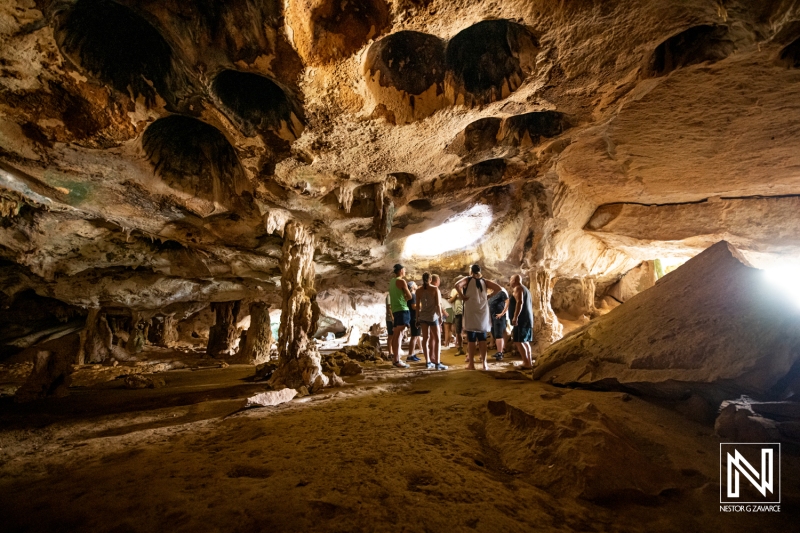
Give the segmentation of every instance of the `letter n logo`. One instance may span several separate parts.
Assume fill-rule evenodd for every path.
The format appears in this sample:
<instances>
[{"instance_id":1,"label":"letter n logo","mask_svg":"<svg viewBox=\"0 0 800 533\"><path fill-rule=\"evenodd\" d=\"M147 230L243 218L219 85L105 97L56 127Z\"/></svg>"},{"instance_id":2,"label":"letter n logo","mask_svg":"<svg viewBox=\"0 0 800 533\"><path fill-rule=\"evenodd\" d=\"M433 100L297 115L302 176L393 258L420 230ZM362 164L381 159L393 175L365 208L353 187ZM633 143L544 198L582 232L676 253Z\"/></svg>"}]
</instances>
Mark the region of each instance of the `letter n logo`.
<instances>
[{"instance_id":1,"label":"letter n logo","mask_svg":"<svg viewBox=\"0 0 800 533\"><path fill-rule=\"evenodd\" d=\"M765 503L780 503L780 443L722 443L720 447L720 503L756 504Z\"/></svg>"}]
</instances>

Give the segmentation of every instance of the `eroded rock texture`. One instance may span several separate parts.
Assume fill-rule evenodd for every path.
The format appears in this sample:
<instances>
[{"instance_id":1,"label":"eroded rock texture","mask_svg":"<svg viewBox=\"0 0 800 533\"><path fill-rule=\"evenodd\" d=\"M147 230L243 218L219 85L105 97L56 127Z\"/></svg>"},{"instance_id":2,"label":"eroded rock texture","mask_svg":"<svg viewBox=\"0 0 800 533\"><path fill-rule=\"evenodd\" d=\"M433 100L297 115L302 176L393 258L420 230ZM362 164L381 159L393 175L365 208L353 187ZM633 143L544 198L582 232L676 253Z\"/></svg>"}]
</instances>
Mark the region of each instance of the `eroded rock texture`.
<instances>
[{"instance_id":1,"label":"eroded rock texture","mask_svg":"<svg viewBox=\"0 0 800 533\"><path fill-rule=\"evenodd\" d=\"M284 244L281 262L281 281L282 287L281 320L278 342L279 359L278 366L270 380L271 386L322 388L328 383L322 371L320 354L310 336L316 331L316 325L312 300L316 295L314 288L314 262L315 238L308 228L298 222L289 222L284 229Z\"/></svg>"},{"instance_id":2,"label":"eroded rock texture","mask_svg":"<svg viewBox=\"0 0 800 533\"><path fill-rule=\"evenodd\" d=\"M247 300L277 303L287 222L300 222L314 232L317 285L379 300L392 264L406 262L414 279L424 270L441 273L445 286L477 261L489 277L504 280L520 272L537 299L537 337L543 347L562 335L550 298L560 280L594 280L598 299L628 271L654 259L685 260L724 238L758 267L798 253L796 124L800 116L800 12L794 2L686 1L503 2L275 0L200 1L156 0L9 1L0 8L0 289L4 304L29 291L79 309L124 308L143 317L112 344L136 353L166 307ZM479 207L485 222L432 237L433 250L418 246L425 232L468 215ZM30 332L2 338L9 346L30 345ZM377 305L361 325L383 321ZM595 302L585 301L572 309L591 315ZM152 342L167 345L157 321Z\"/></svg>"},{"instance_id":3,"label":"eroded rock texture","mask_svg":"<svg viewBox=\"0 0 800 533\"><path fill-rule=\"evenodd\" d=\"M797 391L786 391L787 380L800 357L800 333L796 327L799 311L795 302L780 295L780 289L768 284L762 272L743 263L741 257L728 243L721 241L663 278L652 288L631 298L624 304L569 335L542 354L534 374L535 378L558 384L604 389L631 390L644 394L682 401L695 392L716 405L723 399L745 394L753 396L782 398Z\"/></svg>"}]
</instances>

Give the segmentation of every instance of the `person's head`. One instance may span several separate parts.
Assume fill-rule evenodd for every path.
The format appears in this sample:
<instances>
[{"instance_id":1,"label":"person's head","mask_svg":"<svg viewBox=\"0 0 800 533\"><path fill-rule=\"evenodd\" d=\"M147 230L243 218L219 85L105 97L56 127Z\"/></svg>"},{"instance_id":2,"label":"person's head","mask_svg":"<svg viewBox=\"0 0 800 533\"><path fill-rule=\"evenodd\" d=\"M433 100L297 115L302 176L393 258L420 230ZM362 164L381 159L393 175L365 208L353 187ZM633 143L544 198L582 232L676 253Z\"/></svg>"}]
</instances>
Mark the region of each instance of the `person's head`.
<instances>
[{"instance_id":1,"label":"person's head","mask_svg":"<svg viewBox=\"0 0 800 533\"><path fill-rule=\"evenodd\" d=\"M424 272L422 277L423 287L423 288L427 289L428 288L430 284L430 280L431 276L429 272Z\"/></svg>"},{"instance_id":2,"label":"person's head","mask_svg":"<svg viewBox=\"0 0 800 533\"><path fill-rule=\"evenodd\" d=\"M400 265L399 263L394 265L394 269L393 269L395 277L403 277L405 274L405 268L401 263Z\"/></svg>"},{"instance_id":3,"label":"person's head","mask_svg":"<svg viewBox=\"0 0 800 533\"><path fill-rule=\"evenodd\" d=\"M431 277L431 285L435 286L433 287L438 287L440 283L440 278L437 274L433 274Z\"/></svg>"},{"instance_id":4,"label":"person's head","mask_svg":"<svg viewBox=\"0 0 800 533\"><path fill-rule=\"evenodd\" d=\"M413 292L416 291L417 287L416 283L413 281L408 281L407 284L409 291Z\"/></svg>"},{"instance_id":5,"label":"person's head","mask_svg":"<svg viewBox=\"0 0 800 533\"><path fill-rule=\"evenodd\" d=\"M473 277L480 277L481 275L481 269L480 265L477 264L473 264L470 269L470 272Z\"/></svg>"},{"instance_id":6,"label":"person's head","mask_svg":"<svg viewBox=\"0 0 800 533\"><path fill-rule=\"evenodd\" d=\"M511 285L512 287L516 287L520 285L521 283L521 276L517 274L512 276L510 282L511 280Z\"/></svg>"}]
</instances>

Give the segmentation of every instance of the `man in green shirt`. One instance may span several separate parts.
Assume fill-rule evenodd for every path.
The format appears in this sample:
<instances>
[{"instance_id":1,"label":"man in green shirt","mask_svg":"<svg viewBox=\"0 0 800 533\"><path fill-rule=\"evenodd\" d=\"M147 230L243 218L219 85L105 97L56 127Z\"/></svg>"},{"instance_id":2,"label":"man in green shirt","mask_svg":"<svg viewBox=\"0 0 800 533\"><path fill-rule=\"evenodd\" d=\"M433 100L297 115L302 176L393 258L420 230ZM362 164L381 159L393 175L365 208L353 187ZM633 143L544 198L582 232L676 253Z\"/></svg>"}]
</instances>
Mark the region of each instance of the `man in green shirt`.
<instances>
[{"instance_id":1,"label":"man in green shirt","mask_svg":"<svg viewBox=\"0 0 800 533\"><path fill-rule=\"evenodd\" d=\"M412 295L407 285L405 278L406 271L404 266L400 264L394 264L394 277L389 284L389 294L391 310L393 314L393 330L391 340L391 351L394 358L394 366L400 368L408 368L408 365L400 361L400 342L404 331L410 324L410 313L408 301L412 299Z\"/></svg>"}]
</instances>

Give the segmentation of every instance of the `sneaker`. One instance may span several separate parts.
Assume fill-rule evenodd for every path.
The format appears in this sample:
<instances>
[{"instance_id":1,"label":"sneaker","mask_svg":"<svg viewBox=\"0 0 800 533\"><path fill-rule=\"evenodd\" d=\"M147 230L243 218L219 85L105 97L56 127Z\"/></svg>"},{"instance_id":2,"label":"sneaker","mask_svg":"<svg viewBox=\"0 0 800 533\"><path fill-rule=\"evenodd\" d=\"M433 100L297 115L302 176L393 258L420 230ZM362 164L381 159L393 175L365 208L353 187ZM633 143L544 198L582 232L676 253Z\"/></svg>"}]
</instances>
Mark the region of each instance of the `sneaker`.
<instances>
[{"instance_id":1,"label":"sneaker","mask_svg":"<svg viewBox=\"0 0 800 533\"><path fill-rule=\"evenodd\" d=\"M502 361L504 357L504 354L501 352L499 352L495 354L494 357L497 361Z\"/></svg>"},{"instance_id":2,"label":"sneaker","mask_svg":"<svg viewBox=\"0 0 800 533\"><path fill-rule=\"evenodd\" d=\"M408 356L406 359L406 361L419 362L421 359L416 355L411 355L413 356Z\"/></svg>"},{"instance_id":3,"label":"sneaker","mask_svg":"<svg viewBox=\"0 0 800 533\"><path fill-rule=\"evenodd\" d=\"M443 364L440 363L436 365L436 369L441 370L447 370L448 368L449 367Z\"/></svg>"},{"instance_id":4,"label":"sneaker","mask_svg":"<svg viewBox=\"0 0 800 533\"><path fill-rule=\"evenodd\" d=\"M435 369L435 367L434 363L430 362L428 362L426 366L429 370Z\"/></svg>"},{"instance_id":5,"label":"sneaker","mask_svg":"<svg viewBox=\"0 0 800 533\"><path fill-rule=\"evenodd\" d=\"M401 361L398 361L393 363L393 366L400 368L409 368L409 365L406 364Z\"/></svg>"}]
</instances>

